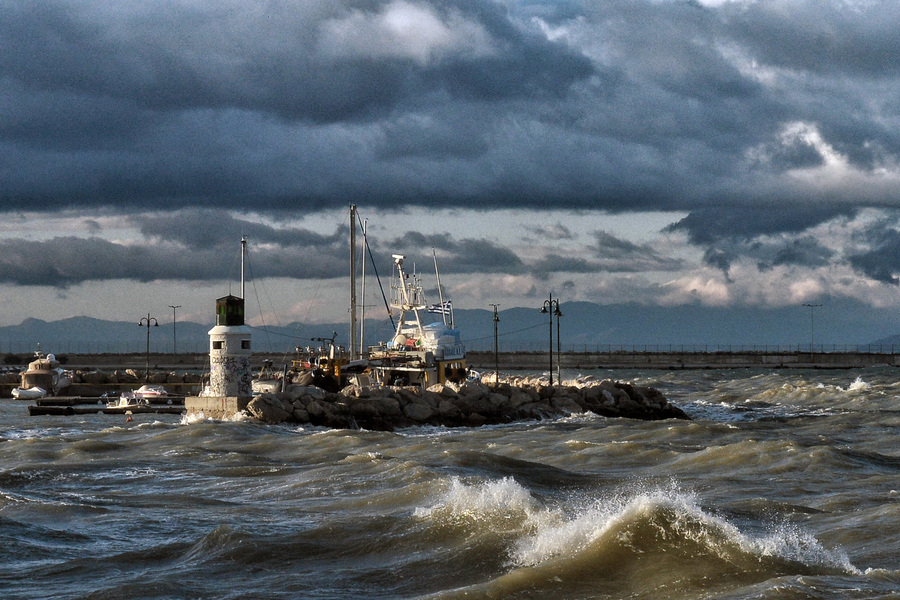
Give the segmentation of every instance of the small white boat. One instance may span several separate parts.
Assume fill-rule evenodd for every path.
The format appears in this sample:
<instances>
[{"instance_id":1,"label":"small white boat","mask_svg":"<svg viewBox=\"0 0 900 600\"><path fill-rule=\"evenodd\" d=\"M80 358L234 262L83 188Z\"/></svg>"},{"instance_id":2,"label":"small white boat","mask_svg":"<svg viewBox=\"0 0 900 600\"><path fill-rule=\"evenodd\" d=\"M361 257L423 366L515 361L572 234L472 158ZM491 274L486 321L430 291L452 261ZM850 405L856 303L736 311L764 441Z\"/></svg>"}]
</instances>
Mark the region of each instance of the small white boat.
<instances>
[{"instance_id":1,"label":"small white boat","mask_svg":"<svg viewBox=\"0 0 900 600\"><path fill-rule=\"evenodd\" d=\"M12 390L12 396L16 399L39 399L47 396L47 392L43 388L36 386L28 388L17 387Z\"/></svg>"},{"instance_id":2,"label":"small white boat","mask_svg":"<svg viewBox=\"0 0 900 600\"><path fill-rule=\"evenodd\" d=\"M119 408L131 406L148 405L150 400L154 398L164 398L168 396L167 392L162 386L156 385L142 385L139 389L128 392L123 392L119 398L108 403L107 406L111 408Z\"/></svg>"},{"instance_id":3,"label":"small white boat","mask_svg":"<svg viewBox=\"0 0 900 600\"><path fill-rule=\"evenodd\" d=\"M119 399L111 401L107 403L107 408L131 408L139 406L145 406L149 405L149 401L144 398L135 398L132 391L128 393L123 393Z\"/></svg>"},{"instance_id":4,"label":"small white boat","mask_svg":"<svg viewBox=\"0 0 900 600\"><path fill-rule=\"evenodd\" d=\"M141 399L154 398L167 397L168 393L161 385L144 385L134 392L134 396Z\"/></svg>"},{"instance_id":5,"label":"small white boat","mask_svg":"<svg viewBox=\"0 0 900 600\"><path fill-rule=\"evenodd\" d=\"M273 364L271 360L265 359L258 375L252 380L251 385L252 395L257 396L264 393L273 393L282 391L285 383L282 373L276 373L273 369Z\"/></svg>"}]
</instances>

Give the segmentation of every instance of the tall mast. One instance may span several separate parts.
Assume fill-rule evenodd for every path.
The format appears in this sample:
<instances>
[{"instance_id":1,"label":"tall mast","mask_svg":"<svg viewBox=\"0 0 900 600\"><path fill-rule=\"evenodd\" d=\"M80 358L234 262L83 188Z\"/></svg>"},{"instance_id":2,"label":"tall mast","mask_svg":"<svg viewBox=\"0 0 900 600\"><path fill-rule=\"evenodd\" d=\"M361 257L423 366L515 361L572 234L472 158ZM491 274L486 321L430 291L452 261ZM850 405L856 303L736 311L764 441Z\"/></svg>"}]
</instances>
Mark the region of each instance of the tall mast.
<instances>
[{"instance_id":1,"label":"tall mast","mask_svg":"<svg viewBox=\"0 0 900 600\"><path fill-rule=\"evenodd\" d=\"M357 338L357 310L356 287L356 204L350 205L350 313L351 320L350 327L350 356L354 358L358 357Z\"/></svg>"},{"instance_id":2,"label":"tall mast","mask_svg":"<svg viewBox=\"0 0 900 600\"><path fill-rule=\"evenodd\" d=\"M440 308L443 322L445 326L448 326L447 314L444 303L437 262L435 249L433 247L433 254L436 278L439 295ZM451 315L449 327L453 328L452 317L452 312Z\"/></svg>"},{"instance_id":3,"label":"tall mast","mask_svg":"<svg viewBox=\"0 0 900 600\"><path fill-rule=\"evenodd\" d=\"M241 242L241 278L240 295L243 300L245 297L245 264L246 242L246 238L242 235Z\"/></svg>"},{"instance_id":4,"label":"tall mast","mask_svg":"<svg viewBox=\"0 0 900 600\"><path fill-rule=\"evenodd\" d=\"M361 267L362 283L362 299L360 325L359 332L359 342L361 356L365 351L365 340L364 336L365 320L366 298L366 264L365 255L367 244L367 219L363 223L363 240L361 256L362 263Z\"/></svg>"}]
</instances>

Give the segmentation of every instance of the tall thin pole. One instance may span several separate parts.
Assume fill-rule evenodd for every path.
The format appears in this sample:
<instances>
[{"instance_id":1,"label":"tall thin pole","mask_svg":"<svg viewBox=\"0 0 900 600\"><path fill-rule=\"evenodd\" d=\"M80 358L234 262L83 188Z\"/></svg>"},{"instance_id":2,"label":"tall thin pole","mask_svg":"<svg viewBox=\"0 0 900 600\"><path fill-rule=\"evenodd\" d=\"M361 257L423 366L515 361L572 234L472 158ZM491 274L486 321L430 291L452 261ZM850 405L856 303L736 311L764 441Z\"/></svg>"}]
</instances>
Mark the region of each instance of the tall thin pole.
<instances>
[{"instance_id":1,"label":"tall thin pole","mask_svg":"<svg viewBox=\"0 0 900 600\"><path fill-rule=\"evenodd\" d=\"M245 297L245 264L246 242L246 238L242 235L241 242L241 272L240 295L243 300Z\"/></svg>"},{"instance_id":2,"label":"tall thin pole","mask_svg":"<svg viewBox=\"0 0 900 600\"><path fill-rule=\"evenodd\" d=\"M366 263L365 256L367 241L367 219L363 223L363 241L360 258L362 262L361 267L361 273L362 281L361 285L362 301L360 309L361 314L360 317L359 338L360 354L361 358L365 351L365 337L364 339L365 323L366 295Z\"/></svg>"},{"instance_id":3,"label":"tall thin pole","mask_svg":"<svg viewBox=\"0 0 900 600\"><path fill-rule=\"evenodd\" d=\"M354 358L358 357L356 330L357 326L357 309L356 286L356 205L354 204L350 206L350 317L351 321L350 326L350 356Z\"/></svg>"},{"instance_id":4,"label":"tall thin pole","mask_svg":"<svg viewBox=\"0 0 900 600\"><path fill-rule=\"evenodd\" d=\"M559 385L562 385L561 370L561 355L560 346L561 342L560 329L560 318L562 315L559 306L559 302L557 298L556 303L556 308L553 313L556 317L557 329L557 381Z\"/></svg>"},{"instance_id":5,"label":"tall thin pole","mask_svg":"<svg viewBox=\"0 0 900 600\"><path fill-rule=\"evenodd\" d=\"M494 314L493 320L494 326L494 346L495 368L495 383L499 384L499 379L500 375L499 370L499 356L498 333L498 326L500 319L499 320L498 310L499 304L492 303Z\"/></svg>"},{"instance_id":6,"label":"tall thin pole","mask_svg":"<svg viewBox=\"0 0 900 600\"><path fill-rule=\"evenodd\" d=\"M550 386L553 387L553 311L554 301L552 297L552 292L550 292L549 300L545 300L540 312L548 314L549 336L549 372Z\"/></svg>"},{"instance_id":7,"label":"tall thin pole","mask_svg":"<svg viewBox=\"0 0 900 600\"><path fill-rule=\"evenodd\" d=\"M436 257L436 252L433 247L433 256L436 278L439 295L439 299L442 318L444 325L448 326L447 314L444 303L442 290ZM453 328L452 315L452 311L449 327Z\"/></svg>"},{"instance_id":8,"label":"tall thin pole","mask_svg":"<svg viewBox=\"0 0 900 600\"><path fill-rule=\"evenodd\" d=\"M553 387L553 316L552 312L553 300L551 291L550 295L549 306L548 312L549 312L549 350L550 360L549 369L550 386Z\"/></svg>"},{"instance_id":9,"label":"tall thin pole","mask_svg":"<svg viewBox=\"0 0 900 600\"><path fill-rule=\"evenodd\" d=\"M146 365L145 382L149 383L150 359L150 325L158 326L158 322L149 312L146 318L142 318L139 322L139 326L146 326L147 330L146 339Z\"/></svg>"},{"instance_id":10,"label":"tall thin pole","mask_svg":"<svg viewBox=\"0 0 900 600\"><path fill-rule=\"evenodd\" d=\"M814 308L823 306L820 304L816 304L806 303L802 305L810 308L810 324L811 322L810 331L810 359L812 363L814 352Z\"/></svg>"},{"instance_id":11,"label":"tall thin pole","mask_svg":"<svg viewBox=\"0 0 900 600\"><path fill-rule=\"evenodd\" d=\"M562 384L560 368L560 344L559 319L562 315L559 306L559 300L554 300L551 291L549 300L545 300L541 309L542 314L547 313L549 316L548 324L549 328L549 354L550 360L549 371L550 385L553 386L553 316L557 316L557 375L558 383Z\"/></svg>"},{"instance_id":12,"label":"tall thin pole","mask_svg":"<svg viewBox=\"0 0 900 600\"><path fill-rule=\"evenodd\" d=\"M169 305L169 307L173 309L173 359L175 359L177 355L177 342L176 319L176 309L181 307L181 305Z\"/></svg>"}]
</instances>

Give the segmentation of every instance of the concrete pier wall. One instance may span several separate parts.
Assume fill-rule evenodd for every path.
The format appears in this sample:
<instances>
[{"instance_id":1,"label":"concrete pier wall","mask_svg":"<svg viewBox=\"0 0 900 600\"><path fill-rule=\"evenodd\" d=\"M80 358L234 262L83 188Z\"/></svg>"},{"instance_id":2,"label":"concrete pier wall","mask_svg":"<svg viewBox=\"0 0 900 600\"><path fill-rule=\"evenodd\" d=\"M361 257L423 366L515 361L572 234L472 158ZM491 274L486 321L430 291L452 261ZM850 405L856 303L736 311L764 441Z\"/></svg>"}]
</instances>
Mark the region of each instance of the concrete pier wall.
<instances>
[{"instance_id":1,"label":"concrete pier wall","mask_svg":"<svg viewBox=\"0 0 900 600\"><path fill-rule=\"evenodd\" d=\"M728 368L810 368L837 369L900 365L900 354L888 354L844 352L828 353L747 351L747 352L564 352L559 357L561 368L567 369L625 368L680 369ZM500 353L498 357L500 370L535 369L548 370L550 365L549 353ZM495 355L489 352L474 352L467 355L467 362L473 369L494 371ZM552 361L556 369L556 353Z\"/></svg>"}]
</instances>

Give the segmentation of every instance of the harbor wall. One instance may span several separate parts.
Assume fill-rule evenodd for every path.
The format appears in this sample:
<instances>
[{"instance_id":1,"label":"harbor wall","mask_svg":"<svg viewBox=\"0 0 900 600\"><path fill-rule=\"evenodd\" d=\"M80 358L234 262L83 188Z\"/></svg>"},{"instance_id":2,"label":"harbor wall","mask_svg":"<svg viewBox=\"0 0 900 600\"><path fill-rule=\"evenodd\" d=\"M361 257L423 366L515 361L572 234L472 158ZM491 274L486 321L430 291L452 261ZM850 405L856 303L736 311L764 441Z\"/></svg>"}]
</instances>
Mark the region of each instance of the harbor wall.
<instances>
[{"instance_id":1,"label":"harbor wall","mask_svg":"<svg viewBox=\"0 0 900 600\"><path fill-rule=\"evenodd\" d=\"M666 369L767 368L842 369L887 366L900 366L900 354L886 353L842 352L814 353L795 351L760 351L735 352L657 351L562 352L559 356L560 368L570 370L613 369ZM98 396L107 391L118 392L132 390L144 383L146 371L146 355L62 355L64 368L83 373L95 371L110 374L107 378L78 376L68 393L85 396ZM179 395L194 395L200 390L200 377L208 368L208 356L193 354L179 355L152 355L149 382L165 385L170 392ZM547 352L501 352L495 357L494 352L468 352L467 359L469 367L482 371L493 371L497 361L501 371L533 370L548 371L550 358ZM19 379L17 372L11 371L0 375L0 397L10 397L12 389L18 385ZM267 358L278 366L286 360L284 355L259 354L252 355L252 368L255 372ZM554 352L554 370L558 356Z\"/></svg>"},{"instance_id":2,"label":"harbor wall","mask_svg":"<svg viewBox=\"0 0 900 600\"><path fill-rule=\"evenodd\" d=\"M653 350L565 351L559 355L562 369L616 368L652 368L667 369L690 368L742 368L763 367L786 368L858 368L882 366L900 366L900 353L843 351L811 353L807 351L762 349L731 351L672 350L658 351ZM62 366L69 369L112 371L131 369L142 376L146 368L146 356L142 354L77 355L56 356L65 360ZM209 354L151 354L150 367L152 373L164 372L204 372L209 370ZM546 370L549 366L549 352L500 352L498 356L501 369L526 370ZM489 351L470 352L466 355L468 364L478 370L493 370L495 361L494 353ZM270 360L277 366L292 358L283 354L253 353L250 367L256 372L265 360ZM554 368L557 355L554 351Z\"/></svg>"},{"instance_id":3,"label":"harbor wall","mask_svg":"<svg viewBox=\"0 0 900 600\"><path fill-rule=\"evenodd\" d=\"M656 352L612 351L608 352L564 352L559 355L559 365L564 369L668 369L761 368L801 368L842 369L900 365L900 355L888 353L837 352L829 353L748 351L738 352ZM496 358L493 352L469 352L467 362L470 367L478 370L493 371L497 362L502 370L548 370L550 365L549 353L526 352L508 353L499 353ZM553 360L554 370L557 364L557 356L554 352Z\"/></svg>"}]
</instances>

